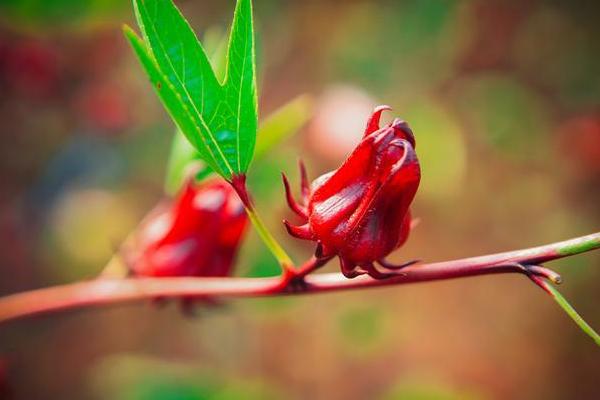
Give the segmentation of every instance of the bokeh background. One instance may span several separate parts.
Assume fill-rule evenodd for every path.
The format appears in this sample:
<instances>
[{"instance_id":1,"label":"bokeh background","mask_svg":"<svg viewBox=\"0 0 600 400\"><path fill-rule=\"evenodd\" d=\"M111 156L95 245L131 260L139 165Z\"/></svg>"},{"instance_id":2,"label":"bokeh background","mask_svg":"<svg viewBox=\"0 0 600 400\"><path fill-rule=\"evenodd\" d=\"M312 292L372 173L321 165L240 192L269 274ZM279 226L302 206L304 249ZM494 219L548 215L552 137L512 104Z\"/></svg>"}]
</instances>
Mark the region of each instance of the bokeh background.
<instances>
[{"instance_id":1,"label":"bokeh background","mask_svg":"<svg viewBox=\"0 0 600 400\"><path fill-rule=\"evenodd\" d=\"M314 98L313 116L303 129L251 169L251 186L270 225L298 260L310 253L311 247L287 238L279 222L286 214L277 171L286 170L296 182L295 157L303 156L313 177L335 167L359 139L367 116L375 104L386 103L411 124L417 139L424 178L413 211L422 221L406 246L394 256L397 261L416 258L432 261L531 246L597 231L600 223L600 10L595 1L279 1L256 0L261 116L305 92ZM0 327L0 398L31 399L504 399L599 399L600 351L545 295L522 276L495 276L298 298L237 300L217 309L200 309L196 318L183 317L175 305L138 304L76 311L16 321ZM120 24L133 21L131 3L124 0L1 0L0 5L0 293L4 294L94 277L142 217L161 197L172 126L121 34ZM562 291L594 327L600 327L600 254L586 254L551 264L566 278ZM196 31L227 29L234 1L178 1ZM249 276L275 275L278 267L251 232L239 258L237 274Z\"/></svg>"}]
</instances>

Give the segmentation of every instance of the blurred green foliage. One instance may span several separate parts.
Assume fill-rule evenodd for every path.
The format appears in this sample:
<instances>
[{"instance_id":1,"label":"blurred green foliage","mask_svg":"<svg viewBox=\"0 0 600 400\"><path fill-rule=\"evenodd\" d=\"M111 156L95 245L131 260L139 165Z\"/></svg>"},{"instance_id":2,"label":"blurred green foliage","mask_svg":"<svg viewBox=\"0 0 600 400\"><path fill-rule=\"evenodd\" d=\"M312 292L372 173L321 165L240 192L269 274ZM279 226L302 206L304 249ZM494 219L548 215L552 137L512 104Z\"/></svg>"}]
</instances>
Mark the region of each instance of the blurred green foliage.
<instances>
[{"instance_id":1,"label":"blurred green foliage","mask_svg":"<svg viewBox=\"0 0 600 400\"><path fill-rule=\"evenodd\" d=\"M507 155L519 157L525 160L531 159L538 160L548 156L548 143L544 140L546 132L552 130L553 118L541 95L536 94L514 80L507 77L491 75L477 78L463 82L456 87L456 106L467 122L490 144Z\"/></svg>"},{"instance_id":2,"label":"blurred green foliage","mask_svg":"<svg viewBox=\"0 0 600 400\"><path fill-rule=\"evenodd\" d=\"M91 378L91 383L103 398L108 398L116 400L232 400L236 399L263 400L282 398L275 389L256 379L226 377L183 363L173 362L167 365L159 361L137 357L132 355L125 354L107 358L98 364L94 374Z\"/></svg>"},{"instance_id":3,"label":"blurred green foliage","mask_svg":"<svg viewBox=\"0 0 600 400\"><path fill-rule=\"evenodd\" d=\"M448 75L457 52L461 47L461 32L456 25L460 3L453 1L437 1L431 2L414 0L384 4L365 2L353 3L343 10L346 14L339 24L331 50L335 69L332 73L341 78L359 82L369 88L381 98L387 93L396 92L395 95L405 97L416 88L432 87ZM365 15L378 17L365 18Z\"/></svg>"},{"instance_id":4,"label":"blurred green foliage","mask_svg":"<svg viewBox=\"0 0 600 400\"><path fill-rule=\"evenodd\" d=\"M407 380L397 385L387 394L381 400L400 400L404 399L417 400L477 400L484 399L485 397L467 390L462 390L454 388L447 384L442 383L430 378L426 379L419 379Z\"/></svg>"},{"instance_id":5,"label":"blurred green foliage","mask_svg":"<svg viewBox=\"0 0 600 400\"><path fill-rule=\"evenodd\" d=\"M50 1L42 0L3 0L0 4L0 9L3 15L1 19L5 19L13 25L27 28L42 29L53 27L69 27L86 22L100 21L104 20L125 14L129 6L128 1L118 0L54 0Z\"/></svg>"},{"instance_id":6,"label":"blurred green foliage","mask_svg":"<svg viewBox=\"0 0 600 400\"><path fill-rule=\"evenodd\" d=\"M412 129L418 133L418 140L417 149L422 172L422 183L419 190L419 195L429 199L443 201L448 197L455 196L461 192L464 182L467 165L467 148L461 127L455 116L451 113L437 100L424 98L415 98L402 108L402 116L409 122Z\"/></svg>"},{"instance_id":7,"label":"blurred green foliage","mask_svg":"<svg viewBox=\"0 0 600 400\"><path fill-rule=\"evenodd\" d=\"M352 307L342 311L338 317L338 328L336 334L354 354L363 355L371 353L374 349L379 348L382 344L382 340L387 332L386 321L389 316L384 309L371 306L365 305Z\"/></svg>"}]
</instances>

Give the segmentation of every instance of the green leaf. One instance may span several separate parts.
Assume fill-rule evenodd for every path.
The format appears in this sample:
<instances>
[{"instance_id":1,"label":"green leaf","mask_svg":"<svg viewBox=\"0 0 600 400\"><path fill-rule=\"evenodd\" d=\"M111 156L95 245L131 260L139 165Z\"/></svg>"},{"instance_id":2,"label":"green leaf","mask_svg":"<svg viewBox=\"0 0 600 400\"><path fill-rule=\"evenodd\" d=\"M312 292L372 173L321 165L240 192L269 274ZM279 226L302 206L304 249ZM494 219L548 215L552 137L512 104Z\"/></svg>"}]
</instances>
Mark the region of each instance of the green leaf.
<instances>
[{"instance_id":1,"label":"green leaf","mask_svg":"<svg viewBox=\"0 0 600 400\"><path fill-rule=\"evenodd\" d=\"M135 15L147 47L145 58L154 59L159 73L167 80L174 91L179 104L161 98L174 121L209 166L226 179L246 172L253 156L257 125L257 100L252 7L250 0L238 0L234 14L228 49L224 82L219 82L205 51L187 22L171 0L134 0ZM135 50L151 79L158 71L150 71L137 50Z\"/></svg>"},{"instance_id":2,"label":"green leaf","mask_svg":"<svg viewBox=\"0 0 600 400\"><path fill-rule=\"evenodd\" d=\"M224 87L228 94L229 104L237 107L235 111L235 119L238 144L238 165L242 165L244 173L249 166L254 150L258 121L255 59L254 36L252 16L252 6L250 0L238 0L234 16L228 49L227 66Z\"/></svg>"},{"instance_id":3,"label":"green leaf","mask_svg":"<svg viewBox=\"0 0 600 400\"><path fill-rule=\"evenodd\" d=\"M308 120L312 114L313 99L308 95L300 95L282 106L269 115L260 125L257 136L254 158L258 160L267 155L268 152L282 141L300 129ZM197 151L181 133L176 132L173 138L170 153L165 184L165 189L168 194L173 194L177 192L189 174L189 169L202 158ZM206 164L195 177L200 180L208 176L212 171Z\"/></svg>"},{"instance_id":4,"label":"green leaf","mask_svg":"<svg viewBox=\"0 0 600 400\"><path fill-rule=\"evenodd\" d=\"M179 129L183 132L189 132L195 130L196 126L193 118L185 104L182 102L179 94L175 88L161 71L158 66L157 62L149 51L145 44L135 33L130 27L124 26L124 34L131 45L147 74L160 99Z\"/></svg>"}]
</instances>

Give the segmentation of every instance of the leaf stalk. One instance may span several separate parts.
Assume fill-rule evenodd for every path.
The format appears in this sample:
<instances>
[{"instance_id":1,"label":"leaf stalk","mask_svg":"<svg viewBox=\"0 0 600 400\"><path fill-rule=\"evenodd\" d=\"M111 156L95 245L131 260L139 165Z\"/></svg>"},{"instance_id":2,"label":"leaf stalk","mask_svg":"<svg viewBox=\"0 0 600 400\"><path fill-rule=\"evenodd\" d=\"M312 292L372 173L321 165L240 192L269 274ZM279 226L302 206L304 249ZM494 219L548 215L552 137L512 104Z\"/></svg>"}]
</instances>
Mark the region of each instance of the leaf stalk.
<instances>
[{"instance_id":1,"label":"leaf stalk","mask_svg":"<svg viewBox=\"0 0 600 400\"><path fill-rule=\"evenodd\" d=\"M243 173L239 175L234 175L230 183L240 198L243 204L249 218L261 239L276 259L280 265L284 274L293 274L294 268L294 264L291 258L271 233L265 224L255 208L250 195L247 189L246 182L246 177Z\"/></svg>"}]
</instances>

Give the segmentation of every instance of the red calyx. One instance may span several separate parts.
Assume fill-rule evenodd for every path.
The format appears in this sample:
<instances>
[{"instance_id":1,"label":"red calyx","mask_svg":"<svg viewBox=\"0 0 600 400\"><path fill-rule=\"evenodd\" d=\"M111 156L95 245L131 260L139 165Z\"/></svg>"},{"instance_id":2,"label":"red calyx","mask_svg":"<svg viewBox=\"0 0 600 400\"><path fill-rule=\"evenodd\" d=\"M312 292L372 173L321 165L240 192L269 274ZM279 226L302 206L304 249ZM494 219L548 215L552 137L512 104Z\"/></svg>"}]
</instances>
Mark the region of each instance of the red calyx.
<instances>
[{"instance_id":1,"label":"red calyx","mask_svg":"<svg viewBox=\"0 0 600 400\"><path fill-rule=\"evenodd\" d=\"M350 278L366 273L379 280L395 274L390 272L382 272L375 267L374 261L387 269L397 269L405 265L395 266L385 261L384 257L399 247L407 240L411 226L410 206L420 182L420 169L415 150L415 141L413 133L404 121L398 119L379 129L380 114L389 106L378 106L368 121L364 137L340 168L323 175L315 180L310 187L304 182L302 204L298 204L291 196L287 179L283 177L290 208L304 219L305 225L293 226L284 221L289 233L296 237L317 242L316 257L339 256L343 274Z\"/></svg>"},{"instance_id":2,"label":"red calyx","mask_svg":"<svg viewBox=\"0 0 600 400\"><path fill-rule=\"evenodd\" d=\"M242 204L234 190L227 182L217 179L212 179L201 183L196 183L190 180L175 199L158 206L142 223L131 249L127 250L126 258L134 275L150 277L198 276L227 276L231 274L235 256L246 227L247 219Z\"/></svg>"}]
</instances>

